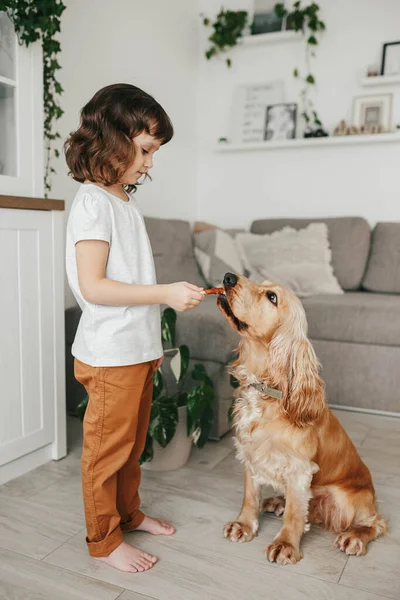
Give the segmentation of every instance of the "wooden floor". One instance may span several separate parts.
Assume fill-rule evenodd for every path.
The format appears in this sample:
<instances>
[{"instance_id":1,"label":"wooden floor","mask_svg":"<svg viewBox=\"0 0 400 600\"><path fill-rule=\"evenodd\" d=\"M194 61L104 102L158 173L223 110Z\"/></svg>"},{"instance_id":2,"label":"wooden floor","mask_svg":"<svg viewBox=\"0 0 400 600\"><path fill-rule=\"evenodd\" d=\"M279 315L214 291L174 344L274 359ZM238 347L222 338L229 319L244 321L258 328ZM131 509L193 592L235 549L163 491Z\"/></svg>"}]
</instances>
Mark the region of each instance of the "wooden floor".
<instances>
[{"instance_id":1,"label":"wooden floor","mask_svg":"<svg viewBox=\"0 0 400 600\"><path fill-rule=\"evenodd\" d=\"M261 516L259 536L249 544L236 544L223 539L222 524L237 516L242 497L242 473L232 451L232 441L229 437L217 443L209 443L203 451L194 451L187 467L177 471L163 474L144 472L141 487L144 510L150 514L170 519L178 530L172 538L156 538L144 533L128 534L126 540L159 556L159 561L150 572L138 574L121 573L90 558L86 549L80 478L80 423L75 419L69 419L70 454L61 461L51 463L0 487L0 600L143 600L256 600L260 599L299 600L377 600L381 598L400 599L400 419L372 416L341 411L337 413L373 474L382 514L390 519L390 534L371 544L367 556L349 558L333 547L333 535L314 526L303 538L304 559L297 565L283 567L267 563L262 551L280 529L280 518Z\"/></svg>"}]
</instances>

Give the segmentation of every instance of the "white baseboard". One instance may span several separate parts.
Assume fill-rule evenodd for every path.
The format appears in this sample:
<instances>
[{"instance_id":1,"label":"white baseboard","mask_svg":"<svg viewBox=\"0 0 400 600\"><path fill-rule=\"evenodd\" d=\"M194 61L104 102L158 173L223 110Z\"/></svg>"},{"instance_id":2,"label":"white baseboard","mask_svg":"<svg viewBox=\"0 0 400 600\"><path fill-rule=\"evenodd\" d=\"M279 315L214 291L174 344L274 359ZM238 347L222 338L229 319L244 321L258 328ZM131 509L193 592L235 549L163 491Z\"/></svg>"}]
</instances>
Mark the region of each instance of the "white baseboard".
<instances>
[{"instance_id":1,"label":"white baseboard","mask_svg":"<svg viewBox=\"0 0 400 600\"><path fill-rule=\"evenodd\" d=\"M0 466L0 485L27 473L32 470L52 460L53 444L48 445L43 447L20 458Z\"/></svg>"},{"instance_id":2,"label":"white baseboard","mask_svg":"<svg viewBox=\"0 0 400 600\"><path fill-rule=\"evenodd\" d=\"M341 410L345 411L362 413L369 414L386 417L391 417L400 418L400 412L381 411L383 410L369 409L359 408L332 404L328 404L329 408L337 410Z\"/></svg>"}]
</instances>

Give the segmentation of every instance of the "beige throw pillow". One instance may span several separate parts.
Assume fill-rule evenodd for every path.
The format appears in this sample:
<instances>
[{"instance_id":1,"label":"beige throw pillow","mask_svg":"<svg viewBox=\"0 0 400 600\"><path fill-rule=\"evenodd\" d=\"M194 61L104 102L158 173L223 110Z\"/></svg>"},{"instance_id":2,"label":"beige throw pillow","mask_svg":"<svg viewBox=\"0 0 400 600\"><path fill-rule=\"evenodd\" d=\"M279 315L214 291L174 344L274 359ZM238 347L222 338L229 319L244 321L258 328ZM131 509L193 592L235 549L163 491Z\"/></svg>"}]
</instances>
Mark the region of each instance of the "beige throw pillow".
<instances>
[{"instance_id":1,"label":"beige throw pillow","mask_svg":"<svg viewBox=\"0 0 400 600\"><path fill-rule=\"evenodd\" d=\"M221 285L224 276L226 272L232 272L240 275L244 274L244 270L240 256L234 238L225 231L217 228L202 231L194 235L194 240L195 246L194 250L196 258L205 280L212 286Z\"/></svg>"},{"instance_id":2,"label":"beige throw pillow","mask_svg":"<svg viewBox=\"0 0 400 600\"><path fill-rule=\"evenodd\" d=\"M342 294L343 292L334 274L331 264L331 250L329 245L328 230L325 223L313 223L303 229L297 231L289 226L270 234L261 235L249 233L238 234L235 239L244 265L249 272L249 278L257 282L269 280L286 285L294 291L298 296L303 297L319 294Z\"/></svg>"}]
</instances>

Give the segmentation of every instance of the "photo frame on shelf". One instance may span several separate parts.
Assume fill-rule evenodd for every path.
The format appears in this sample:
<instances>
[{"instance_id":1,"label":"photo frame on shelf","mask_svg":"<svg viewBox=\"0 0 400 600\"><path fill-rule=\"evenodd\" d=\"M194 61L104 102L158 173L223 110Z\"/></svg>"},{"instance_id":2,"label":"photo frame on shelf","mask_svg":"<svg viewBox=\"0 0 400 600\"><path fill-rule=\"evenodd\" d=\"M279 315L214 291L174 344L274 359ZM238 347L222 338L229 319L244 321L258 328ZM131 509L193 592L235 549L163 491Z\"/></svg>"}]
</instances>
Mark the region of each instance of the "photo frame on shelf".
<instances>
[{"instance_id":1,"label":"photo frame on shelf","mask_svg":"<svg viewBox=\"0 0 400 600\"><path fill-rule=\"evenodd\" d=\"M278 32L285 31L290 28L286 18L279 18L274 11L274 7L278 2L275 0L253 0L253 19L251 27L251 35L255 35ZM288 0L282 0L282 4L288 5Z\"/></svg>"},{"instance_id":2,"label":"photo frame on shelf","mask_svg":"<svg viewBox=\"0 0 400 600\"><path fill-rule=\"evenodd\" d=\"M383 132L389 132L391 129L392 107L392 94L380 94L378 95L358 96L354 98L353 113L353 124L357 127L379 127L383 128Z\"/></svg>"},{"instance_id":3,"label":"photo frame on shelf","mask_svg":"<svg viewBox=\"0 0 400 600\"><path fill-rule=\"evenodd\" d=\"M283 102L284 98L284 81L274 81L249 84L244 84L235 88L233 103L231 132L230 141L237 144L264 142L266 112L268 106Z\"/></svg>"},{"instance_id":4,"label":"photo frame on shelf","mask_svg":"<svg viewBox=\"0 0 400 600\"><path fill-rule=\"evenodd\" d=\"M264 138L265 141L273 141L295 139L296 137L297 111L297 103L278 103L267 107L265 123Z\"/></svg>"},{"instance_id":5,"label":"photo frame on shelf","mask_svg":"<svg viewBox=\"0 0 400 600\"><path fill-rule=\"evenodd\" d=\"M400 75L400 41L383 44L382 52L381 75L387 76L391 76Z\"/></svg>"}]
</instances>

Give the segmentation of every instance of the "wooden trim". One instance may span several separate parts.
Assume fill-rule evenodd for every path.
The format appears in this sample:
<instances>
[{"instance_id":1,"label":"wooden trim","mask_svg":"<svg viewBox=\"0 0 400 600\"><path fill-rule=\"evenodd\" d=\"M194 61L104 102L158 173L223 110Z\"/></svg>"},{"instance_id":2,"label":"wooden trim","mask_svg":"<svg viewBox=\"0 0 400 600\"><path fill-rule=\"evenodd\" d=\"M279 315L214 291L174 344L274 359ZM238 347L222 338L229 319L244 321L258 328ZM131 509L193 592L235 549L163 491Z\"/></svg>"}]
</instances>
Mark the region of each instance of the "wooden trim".
<instances>
[{"instance_id":1,"label":"wooden trim","mask_svg":"<svg viewBox=\"0 0 400 600\"><path fill-rule=\"evenodd\" d=\"M65 211L65 202L62 200L40 198L36 198L13 196L0 195L0 208L9 208L29 210L39 210L50 211L54 210L61 211Z\"/></svg>"}]
</instances>

